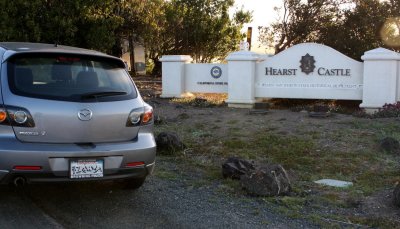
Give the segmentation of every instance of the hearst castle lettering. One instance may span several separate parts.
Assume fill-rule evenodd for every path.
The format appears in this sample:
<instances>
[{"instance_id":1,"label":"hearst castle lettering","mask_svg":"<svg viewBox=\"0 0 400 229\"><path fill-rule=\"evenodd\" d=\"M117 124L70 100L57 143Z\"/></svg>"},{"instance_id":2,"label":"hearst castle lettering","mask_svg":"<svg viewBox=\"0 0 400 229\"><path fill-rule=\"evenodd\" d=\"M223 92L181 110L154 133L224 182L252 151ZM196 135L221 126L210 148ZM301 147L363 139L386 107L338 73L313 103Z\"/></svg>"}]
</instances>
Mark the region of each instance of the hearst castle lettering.
<instances>
[{"instance_id":1,"label":"hearst castle lettering","mask_svg":"<svg viewBox=\"0 0 400 229\"><path fill-rule=\"evenodd\" d=\"M271 68L266 68L266 75L278 76L279 75L286 75L290 76L292 75L296 75L296 71L299 69L277 69L270 67Z\"/></svg>"},{"instance_id":2,"label":"hearst castle lettering","mask_svg":"<svg viewBox=\"0 0 400 229\"><path fill-rule=\"evenodd\" d=\"M329 69L321 67L319 69L318 67L317 74L320 76L351 76L351 70L349 69ZM268 68L267 66L265 75L274 76L293 76L297 75L297 73L298 69L280 69L269 67Z\"/></svg>"}]
</instances>

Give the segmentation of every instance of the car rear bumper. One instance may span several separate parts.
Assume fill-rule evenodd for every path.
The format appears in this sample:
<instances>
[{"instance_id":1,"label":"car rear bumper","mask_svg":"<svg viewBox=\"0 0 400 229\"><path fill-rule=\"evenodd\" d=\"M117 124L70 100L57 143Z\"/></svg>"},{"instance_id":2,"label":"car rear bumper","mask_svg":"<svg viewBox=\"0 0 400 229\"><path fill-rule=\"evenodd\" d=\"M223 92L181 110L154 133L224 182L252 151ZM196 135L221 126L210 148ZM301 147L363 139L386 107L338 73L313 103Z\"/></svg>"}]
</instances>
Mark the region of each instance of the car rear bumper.
<instances>
[{"instance_id":1,"label":"car rear bumper","mask_svg":"<svg viewBox=\"0 0 400 229\"><path fill-rule=\"evenodd\" d=\"M146 176L152 173L155 164L156 146L153 134L149 133L139 133L138 137L134 140L126 142L91 144L53 144L31 143L23 143L11 137L6 140L2 137L0 143L0 184L8 183L16 177L22 176L26 179L28 183L41 182L61 182L83 180L99 180L120 179ZM70 179L69 175L70 159L91 159L93 158L104 160L104 176L100 178ZM41 169L37 171L28 171L16 170L14 166L40 166ZM143 162L143 164L132 167L127 167L126 165L133 162Z\"/></svg>"}]
</instances>

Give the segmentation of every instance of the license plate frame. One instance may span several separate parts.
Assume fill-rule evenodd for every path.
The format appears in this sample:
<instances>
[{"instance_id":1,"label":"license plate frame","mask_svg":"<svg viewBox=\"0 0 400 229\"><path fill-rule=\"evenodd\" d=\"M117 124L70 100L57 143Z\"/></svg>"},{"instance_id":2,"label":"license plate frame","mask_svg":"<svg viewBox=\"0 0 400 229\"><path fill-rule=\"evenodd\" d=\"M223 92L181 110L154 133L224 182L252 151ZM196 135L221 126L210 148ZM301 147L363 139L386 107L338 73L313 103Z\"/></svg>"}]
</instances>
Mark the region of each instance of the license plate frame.
<instances>
[{"instance_id":1,"label":"license plate frame","mask_svg":"<svg viewBox=\"0 0 400 229\"><path fill-rule=\"evenodd\" d=\"M69 178L72 179L85 179L96 178L100 178L104 177L104 159L96 158L91 158L87 159L83 158L79 158L75 159L70 159L69 162Z\"/></svg>"}]
</instances>

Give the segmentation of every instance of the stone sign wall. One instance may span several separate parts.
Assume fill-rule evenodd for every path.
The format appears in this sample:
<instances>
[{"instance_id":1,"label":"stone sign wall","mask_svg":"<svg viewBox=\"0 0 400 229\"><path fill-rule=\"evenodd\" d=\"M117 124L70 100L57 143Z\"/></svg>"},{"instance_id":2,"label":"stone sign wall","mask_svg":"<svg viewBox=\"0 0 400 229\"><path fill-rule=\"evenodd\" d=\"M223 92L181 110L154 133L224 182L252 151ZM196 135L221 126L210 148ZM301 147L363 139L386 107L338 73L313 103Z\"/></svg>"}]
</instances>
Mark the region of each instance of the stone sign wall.
<instances>
[{"instance_id":1,"label":"stone sign wall","mask_svg":"<svg viewBox=\"0 0 400 229\"><path fill-rule=\"evenodd\" d=\"M386 49L380 48L366 52L362 58L365 62L359 62L352 59L327 46L313 43L307 43L294 46L274 56L268 57L244 50L232 53L227 58L227 64L191 64L191 56L164 56L160 59L163 63L163 88L162 97L180 97L187 92L216 93L228 93L227 104L232 107L252 107L257 100L268 98L326 99L357 100L362 100L361 107L369 109L381 108L385 103L394 103L400 100L400 54Z\"/></svg>"},{"instance_id":2,"label":"stone sign wall","mask_svg":"<svg viewBox=\"0 0 400 229\"><path fill-rule=\"evenodd\" d=\"M262 62L256 64L255 92L255 96L259 98L292 98L315 99L337 99L358 100L362 100L362 86L363 82L362 78L363 67L362 63L347 57L333 49L322 45L306 43L294 46L292 48L282 52L277 55Z\"/></svg>"}]
</instances>

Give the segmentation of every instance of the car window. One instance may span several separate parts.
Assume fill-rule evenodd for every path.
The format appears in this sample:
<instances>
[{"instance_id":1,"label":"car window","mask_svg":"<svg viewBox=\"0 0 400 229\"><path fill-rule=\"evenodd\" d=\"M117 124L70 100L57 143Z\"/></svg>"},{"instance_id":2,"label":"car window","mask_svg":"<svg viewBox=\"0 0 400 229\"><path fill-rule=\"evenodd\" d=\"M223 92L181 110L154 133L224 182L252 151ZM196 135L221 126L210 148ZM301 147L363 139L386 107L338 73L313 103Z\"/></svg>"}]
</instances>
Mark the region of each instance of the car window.
<instances>
[{"instance_id":1,"label":"car window","mask_svg":"<svg viewBox=\"0 0 400 229\"><path fill-rule=\"evenodd\" d=\"M114 101L130 99L137 97L136 91L130 77L120 62L110 58L103 58L88 56L57 54L30 54L28 55L17 55L11 58L7 63L8 69L8 78L11 91L15 94L23 96L56 100L73 101Z\"/></svg>"}]
</instances>

